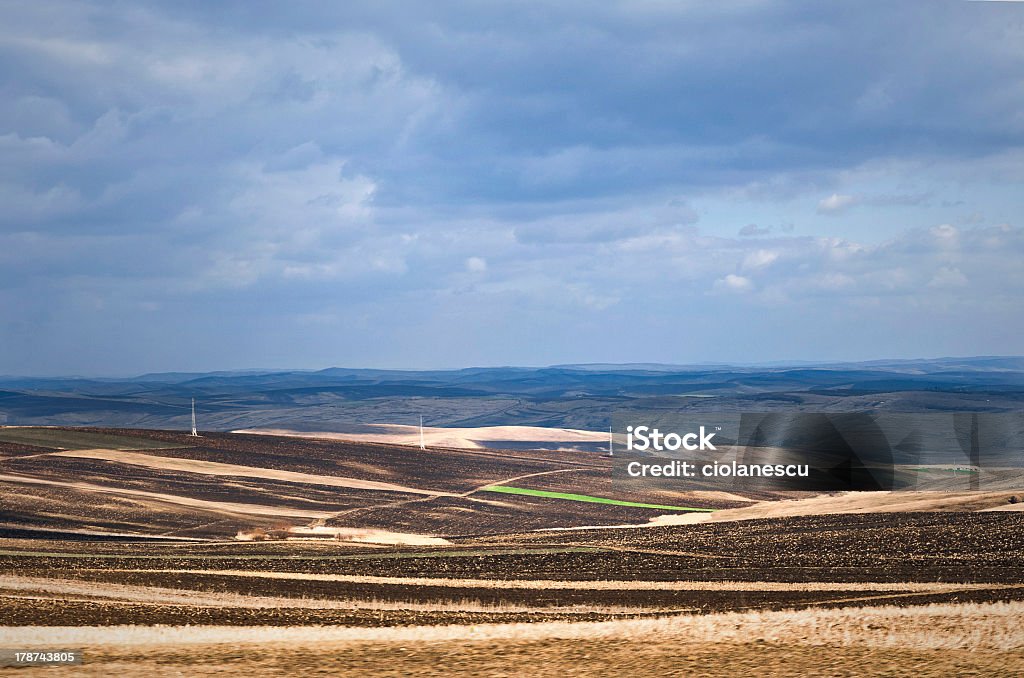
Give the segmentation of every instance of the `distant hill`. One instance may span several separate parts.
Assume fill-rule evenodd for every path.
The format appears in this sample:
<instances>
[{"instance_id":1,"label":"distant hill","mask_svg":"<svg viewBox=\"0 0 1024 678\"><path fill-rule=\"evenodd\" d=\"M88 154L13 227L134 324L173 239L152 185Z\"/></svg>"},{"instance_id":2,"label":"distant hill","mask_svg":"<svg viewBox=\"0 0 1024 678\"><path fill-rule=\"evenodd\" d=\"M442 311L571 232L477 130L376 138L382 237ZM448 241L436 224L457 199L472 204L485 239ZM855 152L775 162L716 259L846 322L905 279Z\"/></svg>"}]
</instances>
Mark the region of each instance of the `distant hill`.
<instances>
[{"instance_id":1,"label":"distant hill","mask_svg":"<svg viewBox=\"0 0 1024 678\"><path fill-rule=\"evenodd\" d=\"M188 428L191 398L196 398L201 429L221 431L252 427L347 431L367 423L415 423L421 415L432 426L534 425L603 430L614 411L652 407L675 407L697 411L844 410L949 411L1019 411L1024 408L1024 357L981 357L870 361L860 363L678 366L647 363L567 365L538 368L504 367L416 371L332 367L321 370L258 370L149 374L133 378L58 378L0 377L0 423L15 425L63 425L164 428Z\"/></svg>"}]
</instances>

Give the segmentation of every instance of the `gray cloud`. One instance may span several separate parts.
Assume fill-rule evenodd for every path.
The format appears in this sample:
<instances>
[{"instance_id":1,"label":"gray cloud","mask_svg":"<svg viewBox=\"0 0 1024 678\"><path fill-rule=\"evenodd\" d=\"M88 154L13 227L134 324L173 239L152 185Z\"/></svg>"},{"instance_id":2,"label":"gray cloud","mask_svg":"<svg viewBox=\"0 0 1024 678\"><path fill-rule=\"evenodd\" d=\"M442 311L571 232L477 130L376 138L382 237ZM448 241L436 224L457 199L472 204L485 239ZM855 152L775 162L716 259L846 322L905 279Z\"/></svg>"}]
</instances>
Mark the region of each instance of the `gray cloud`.
<instances>
[{"instance_id":1,"label":"gray cloud","mask_svg":"<svg viewBox=\"0 0 1024 678\"><path fill-rule=\"evenodd\" d=\"M752 223L744 226L739 230L738 235L745 237L751 237L764 236L770 234L772 229L771 226L764 227L760 227Z\"/></svg>"},{"instance_id":2,"label":"gray cloud","mask_svg":"<svg viewBox=\"0 0 1024 678\"><path fill-rule=\"evenodd\" d=\"M833 357L865 346L855 310L835 319L835 348L793 342L782 320L807 312L903 307L878 355L909 351L911 334L925 337L918 353L950 352L970 342L944 323L953 308L982 307L1000 328L967 352L1008 352L1019 283L1020 225L1001 226L1000 214L1018 214L1023 93L1017 82L1024 55L1018 8L983 3L740 3L726 7L648 3L301 3L6 3L0 35L0 155L0 310L8 320L0 371L125 371L304 363L420 365L486 363ZM725 306L733 315L768 306L757 343L673 338L685 316L718 315ZM627 312L644 337L579 340ZM948 231L967 211L996 215L968 229ZM495 339L492 328L507 321L522 328ZM858 220L886 223L861 235Z\"/></svg>"}]
</instances>

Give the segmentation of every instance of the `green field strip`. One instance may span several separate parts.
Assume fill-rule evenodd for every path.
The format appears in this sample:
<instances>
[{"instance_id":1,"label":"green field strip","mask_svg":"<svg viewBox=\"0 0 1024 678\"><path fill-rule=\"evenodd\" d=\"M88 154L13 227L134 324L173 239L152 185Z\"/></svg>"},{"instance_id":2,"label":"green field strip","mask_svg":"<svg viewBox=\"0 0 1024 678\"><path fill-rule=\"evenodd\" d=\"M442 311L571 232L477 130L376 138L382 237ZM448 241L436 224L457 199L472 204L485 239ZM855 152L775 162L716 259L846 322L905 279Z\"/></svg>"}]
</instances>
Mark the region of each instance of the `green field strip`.
<instances>
[{"instance_id":1,"label":"green field strip","mask_svg":"<svg viewBox=\"0 0 1024 678\"><path fill-rule=\"evenodd\" d=\"M494 485L483 488L482 491L567 500L639 508L692 512L712 512L716 509L653 504L626 501L594 496L532 489L500 485Z\"/></svg>"},{"instance_id":2,"label":"green field strip","mask_svg":"<svg viewBox=\"0 0 1024 678\"><path fill-rule=\"evenodd\" d=\"M411 559L416 558L447 558L566 553L590 553L601 552L606 549L595 547L552 547L527 549L517 548L482 549L463 549L448 551L378 553L322 555L280 554L211 554L207 555L199 554L92 554L88 553L0 550L0 557L20 557L94 559L155 559L173 561L182 560L339 560Z\"/></svg>"}]
</instances>

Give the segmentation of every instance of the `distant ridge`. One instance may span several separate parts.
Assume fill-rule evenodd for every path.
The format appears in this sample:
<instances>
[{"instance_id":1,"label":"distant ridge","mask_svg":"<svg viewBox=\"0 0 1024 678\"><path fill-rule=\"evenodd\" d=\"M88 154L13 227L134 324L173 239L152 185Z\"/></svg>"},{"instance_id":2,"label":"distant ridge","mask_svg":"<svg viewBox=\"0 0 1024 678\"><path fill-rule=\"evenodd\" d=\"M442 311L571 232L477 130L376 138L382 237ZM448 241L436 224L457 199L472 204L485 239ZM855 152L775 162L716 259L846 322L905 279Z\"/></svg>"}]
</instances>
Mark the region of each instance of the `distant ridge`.
<instances>
[{"instance_id":1,"label":"distant ridge","mask_svg":"<svg viewBox=\"0 0 1024 678\"><path fill-rule=\"evenodd\" d=\"M856 363L813 363L762 365L569 364L546 367L475 367L453 370L397 370L333 367L320 370L253 370L156 373L121 379L0 377L0 424L190 429L192 397L204 430L223 431L257 427L309 431L352 432L368 424L415 425L421 416L434 427L466 427L520 425L604 431L615 413L667 407L699 411L753 412L792 409L819 411L1024 411L1024 357L980 356L910 360L881 360Z\"/></svg>"}]
</instances>

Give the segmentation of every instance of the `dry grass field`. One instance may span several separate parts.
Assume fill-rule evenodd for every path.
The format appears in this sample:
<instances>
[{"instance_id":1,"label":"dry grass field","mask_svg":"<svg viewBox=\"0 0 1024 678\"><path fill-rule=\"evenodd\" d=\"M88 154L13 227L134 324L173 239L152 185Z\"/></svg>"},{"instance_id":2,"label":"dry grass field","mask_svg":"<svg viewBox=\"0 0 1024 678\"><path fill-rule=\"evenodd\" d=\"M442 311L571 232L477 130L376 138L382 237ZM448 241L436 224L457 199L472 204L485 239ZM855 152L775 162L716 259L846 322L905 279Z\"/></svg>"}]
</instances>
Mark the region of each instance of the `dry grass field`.
<instances>
[{"instance_id":1,"label":"dry grass field","mask_svg":"<svg viewBox=\"0 0 1024 678\"><path fill-rule=\"evenodd\" d=\"M75 674L97 676L116 671L131 675L308 675L531 675L614 676L623 674L732 676L753 673L783 676L821 675L844 676L877 675L1016 675L1024 670L1024 638L1017 623L1024 608L1021 604L956 605L737 613L607 622L557 622L366 629L319 627L142 627L18 629L7 640L24 647L62 646L84 648L87 661ZM52 669L21 670L17 675L52 675Z\"/></svg>"},{"instance_id":2,"label":"dry grass field","mask_svg":"<svg viewBox=\"0 0 1024 678\"><path fill-rule=\"evenodd\" d=\"M608 433L562 428L548 428L536 426L504 426L464 427L423 427L423 442L432 447L475 449L493 448L501 449L503 444L521 447L576 449L598 449L608 441ZM356 442L365 442L412 446L419 446L421 440L419 427L404 425L378 425L363 426L373 432L366 433L302 432L286 429L257 428L234 431L241 433L312 438Z\"/></svg>"}]
</instances>

